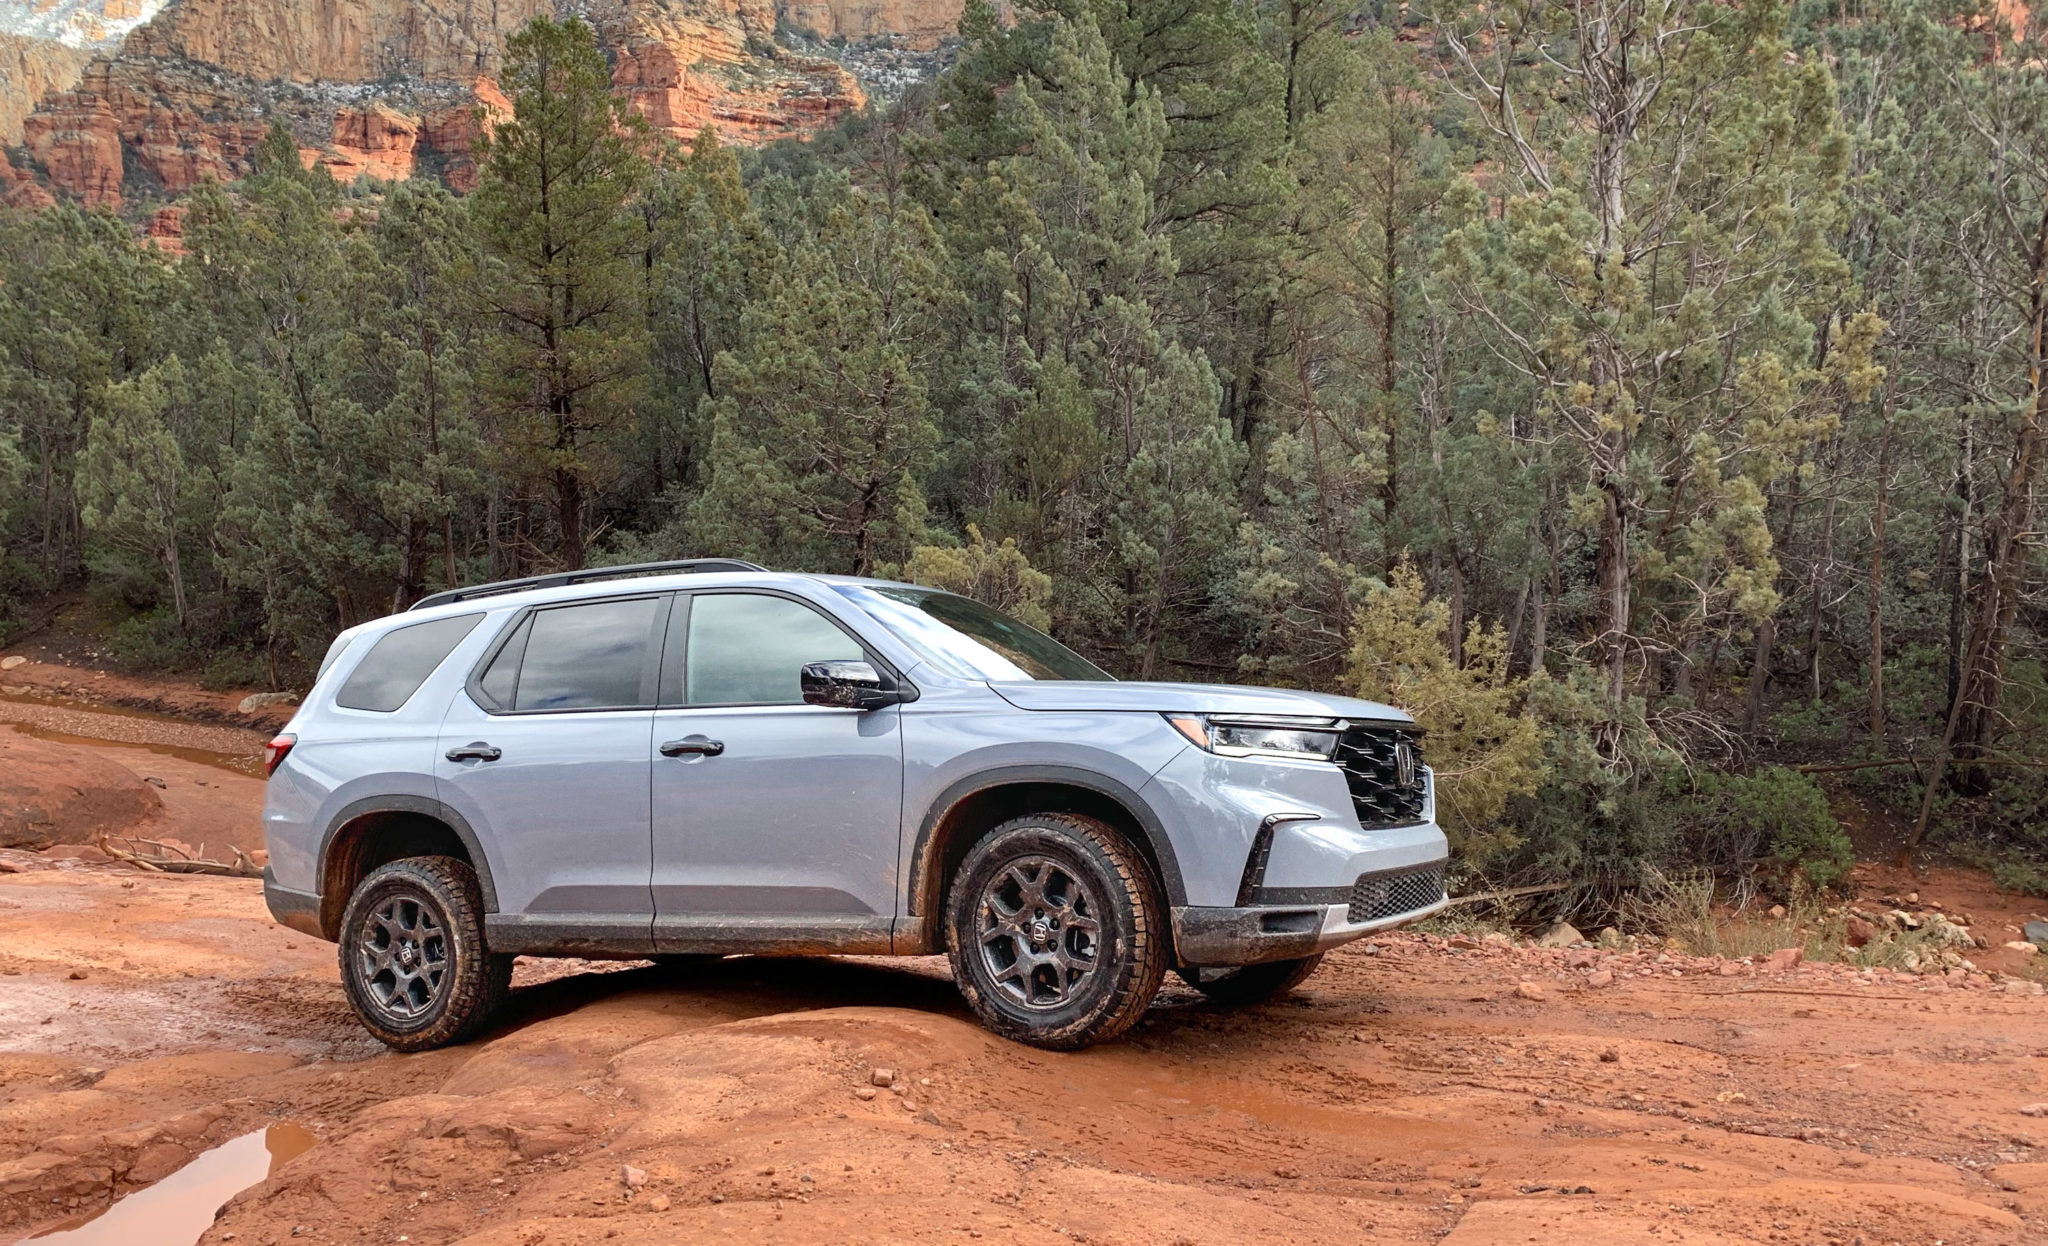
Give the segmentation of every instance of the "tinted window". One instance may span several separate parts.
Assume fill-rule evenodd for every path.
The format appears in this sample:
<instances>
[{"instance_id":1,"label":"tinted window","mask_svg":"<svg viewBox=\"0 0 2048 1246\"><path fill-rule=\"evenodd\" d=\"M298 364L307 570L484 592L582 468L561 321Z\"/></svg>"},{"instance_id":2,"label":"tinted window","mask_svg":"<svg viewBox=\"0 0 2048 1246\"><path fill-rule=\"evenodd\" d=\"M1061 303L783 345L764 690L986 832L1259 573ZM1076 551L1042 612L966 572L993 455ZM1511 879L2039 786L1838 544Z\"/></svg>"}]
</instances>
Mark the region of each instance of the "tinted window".
<instances>
[{"instance_id":1,"label":"tinted window","mask_svg":"<svg viewBox=\"0 0 2048 1246\"><path fill-rule=\"evenodd\" d=\"M399 709L482 618L483 614L470 614L404 626L384 634L363 658L335 696L337 705L354 709L388 712Z\"/></svg>"},{"instance_id":2,"label":"tinted window","mask_svg":"<svg viewBox=\"0 0 2048 1246\"><path fill-rule=\"evenodd\" d=\"M530 617L512 700L514 708L524 711L638 707L650 703L643 693L643 677L647 669L653 624L665 602L663 598L637 598L539 610Z\"/></svg>"},{"instance_id":3,"label":"tinted window","mask_svg":"<svg viewBox=\"0 0 2048 1246\"><path fill-rule=\"evenodd\" d=\"M839 588L897 636L943 670L962 678L985 680L1110 680L1114 677L1043 633L975 600L942 591L911 587L851 585Z\"/></svg>"},{"instance_id":4,"label":"tinted window","mask_svg":"<svg viewBox=\"0 0 2048 1246\"><path fill-rule=\"evenodd\" d=\"M867 657L858 642L810 607L785 598L755 594L707 594L694 597L688 623L685 703L692 705L801 703L800 668L807 663L826 660L860 660Z\"/></svg>"}]
</instances>

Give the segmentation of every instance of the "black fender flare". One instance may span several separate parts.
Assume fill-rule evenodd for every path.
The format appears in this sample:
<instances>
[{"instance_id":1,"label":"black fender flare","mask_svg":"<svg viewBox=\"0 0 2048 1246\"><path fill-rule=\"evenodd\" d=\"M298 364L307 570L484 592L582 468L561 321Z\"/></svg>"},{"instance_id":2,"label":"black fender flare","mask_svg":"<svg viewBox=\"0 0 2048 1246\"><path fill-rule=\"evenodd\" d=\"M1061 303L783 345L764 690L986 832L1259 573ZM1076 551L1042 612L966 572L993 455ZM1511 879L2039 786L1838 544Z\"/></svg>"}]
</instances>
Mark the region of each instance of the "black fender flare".
<instances>
[{"instance_id":1,"label":"black fender flare","mask_svg":"<svg viewBox=\"0 0 2048 1246\"><path fill-rule=\"evenodd\" d=\"M1186 904L1186 889L1173 846L1156 811L1133 789L1119 781L1083 767L1050 764L1002 765L972 774L946 787L930 804L922 817L910 860L915 873L907 900L908 916L914 919L937 918L937 914L920 912L927 903L936 863L927 860L934 831L947 815L963 801L990 789L1020 784L1049 783L1083 788L1118 804L1137 822L1157 863L1169 907Z\"/></svg>"},{"instance_id":2,"label":"black fender flare","mask_svg":"<svg viewBox=\"0 0 2048 1246\"><path fill-rule=\"evenodd\" d=\"M497 913L499 908L489 861L478 836L464 818L451 807L437 799L411 795L394 794L368 797L346 804L331 817L321 839L316 858L315 879L325 883L331 845L342 829L366 816L381 813L412 813L430 817L448 826L467 849L479 881L485 913Z\"/></svg>"}]
</instances>

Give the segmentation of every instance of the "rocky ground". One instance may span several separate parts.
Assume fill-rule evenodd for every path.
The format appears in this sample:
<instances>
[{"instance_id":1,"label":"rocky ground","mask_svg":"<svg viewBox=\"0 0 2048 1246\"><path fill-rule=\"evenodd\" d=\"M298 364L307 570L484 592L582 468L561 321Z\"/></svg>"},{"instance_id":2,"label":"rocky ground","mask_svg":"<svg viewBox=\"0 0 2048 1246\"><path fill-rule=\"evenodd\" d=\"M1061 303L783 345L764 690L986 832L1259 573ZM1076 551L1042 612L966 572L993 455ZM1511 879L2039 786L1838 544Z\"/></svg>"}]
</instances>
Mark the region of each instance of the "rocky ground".
<instances>
[{"instance_id":1,"label":"rocky ground","mask_svg":"<svg viewBox=\"0 0 2048 1246\"><path fill-rule=\"evenodd\" d=\"M728 960L706 970L522 960L510 1017L490 1035L455 1051L391 1056L353 1026L336 981L331 947L272 925L252 880L146 874L46 852L0 850L0 1241L85 1214L170 1172L207 1147L282 1119L312 1130L318 1144L233 1201L203 1240L212 1243L538 1243L1074 1241L1109 1243L1327 1242L2000 1244L2048 1241L2048 1011L2037 958L2009 947L2030 904L1956 871L1866 878L1860 911L1968 926L1986 944L1927 972L1683 955L1647 941L1544 949L1478 934L1401 934L1341 950L1290 1000L1232 1013L1172 989L1129 1040L1074 1056L1031 1051L990 1038L967 1017L937 960ZM215 817L255 817L255 781L195 760L220 787ZM71 735L67 744L118 765L167 755Z\"/></svg>"}]
</instances>

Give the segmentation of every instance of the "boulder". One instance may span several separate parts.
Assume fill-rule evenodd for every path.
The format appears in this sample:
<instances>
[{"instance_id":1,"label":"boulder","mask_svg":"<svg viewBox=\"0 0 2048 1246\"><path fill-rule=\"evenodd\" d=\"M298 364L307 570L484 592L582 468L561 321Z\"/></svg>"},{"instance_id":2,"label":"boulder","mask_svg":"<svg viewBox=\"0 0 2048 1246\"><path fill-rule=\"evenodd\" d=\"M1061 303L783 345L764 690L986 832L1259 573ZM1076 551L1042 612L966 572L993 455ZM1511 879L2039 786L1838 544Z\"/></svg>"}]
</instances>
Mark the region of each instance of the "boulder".
<instances>
[{"instance_id":1,"label":"boulder","mask_svg":"<svg viewBox=\"0 0 2048 1246\"><path fill-rule=\"evenodd\" d=\"M90 749L26 736L0 736L0 847L41 849L60 844L84 845L93 843L100 833L126 834L162 809L158 793L125 767Z\"/></svg>"},{"instance_id":2,"label":"boulder","mask_svg":"<svg viewBox=\"0 0 2048 1246\"><path fill-rule=\"evenodd\" d=\"M1585 941L1581 932L1567 922L1559 921L1540 934L1536 939L1536 946L1544 948L1568 948Z\"/></svg>"}]
</instances>

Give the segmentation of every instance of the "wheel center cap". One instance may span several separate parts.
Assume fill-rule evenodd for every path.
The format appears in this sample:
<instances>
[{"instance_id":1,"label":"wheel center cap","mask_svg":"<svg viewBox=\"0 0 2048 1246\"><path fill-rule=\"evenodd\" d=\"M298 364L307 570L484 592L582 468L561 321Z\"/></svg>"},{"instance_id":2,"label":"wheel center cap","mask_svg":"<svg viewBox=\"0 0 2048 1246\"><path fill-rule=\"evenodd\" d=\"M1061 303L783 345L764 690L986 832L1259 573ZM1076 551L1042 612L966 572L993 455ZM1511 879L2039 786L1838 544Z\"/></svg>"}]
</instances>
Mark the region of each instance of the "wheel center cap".
<instances>
[{"instance_id":1,"label":"wheel center cap","mask_svg":"<svg viewBox=\"0 0 2048 1246\"><path fill-rule=\"evenodd\" d=\"M416 951L414 945L408 941L401 944L399 957L402 964L409 967L413 964L416 958Z\"/></svg>"},{"instance_id":2,"label":"wheel center cap","mask_svg":"<svg viewBox=\"0 0 2048 1246\"><path fill-rule=\"evenodd\" d=\"M1034 945L1044 945L1050 937L1050 928L1047 921L1041 918L1033 921L1029 929L1030 937Z\"/></svg>"}]
</instances>

